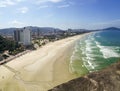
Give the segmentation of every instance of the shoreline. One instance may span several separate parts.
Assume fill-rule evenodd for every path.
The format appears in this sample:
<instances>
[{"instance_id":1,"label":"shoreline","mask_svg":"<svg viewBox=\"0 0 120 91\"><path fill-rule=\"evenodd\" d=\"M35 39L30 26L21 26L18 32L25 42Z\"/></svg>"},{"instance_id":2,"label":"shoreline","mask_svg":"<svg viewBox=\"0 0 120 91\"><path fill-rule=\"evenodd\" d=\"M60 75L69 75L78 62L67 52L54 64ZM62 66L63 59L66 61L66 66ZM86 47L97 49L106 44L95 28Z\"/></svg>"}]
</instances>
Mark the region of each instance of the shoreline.
<instances>
[{"instance_id":1,"label":"shoreline","mask_svg":"<svg viewBox=\"0 0 120 91\"><path fill-rule=\"evenodd\" d=\"M0 81L1 81L0 85L0 89L5 89L5 91L14 91L15 88L16 90L17 91L46 91L60 84L68 81L75 78L75 75L70 73L69 70L69 58L71 54L73 46L77 40L87 35L88 33L87 34L83 34L72 37L67 38L62 40L56 41L52 43L50 43L44 46L39 49L26 54L19 57L5 64L0 66Z\"/></svg>"},{"instance_id":2,"label":"shoreline","mask_svg":"<svg viewBox=\"0 0 120 91\"><path fill-rule=\"evenodd\" d=\"M26 50L15 55L12 55L6 59L5 59L1 61L0 60L0 65L6 64L7 63L17 58L18 57L22 56L30 52L39 50L41 48L52 43L56 42L55 40L54 42L50 42L40 47L35 50ZM57 40L58 41L66 39L72 37L76 37L74 36L70 36L68 37L67 37L63 39ZM83 34L79 34L82 35L83 35ZM75 35L78 36L80 35ZM83 33L85 34L87 33Z\"/></svg>"}]
</instances>

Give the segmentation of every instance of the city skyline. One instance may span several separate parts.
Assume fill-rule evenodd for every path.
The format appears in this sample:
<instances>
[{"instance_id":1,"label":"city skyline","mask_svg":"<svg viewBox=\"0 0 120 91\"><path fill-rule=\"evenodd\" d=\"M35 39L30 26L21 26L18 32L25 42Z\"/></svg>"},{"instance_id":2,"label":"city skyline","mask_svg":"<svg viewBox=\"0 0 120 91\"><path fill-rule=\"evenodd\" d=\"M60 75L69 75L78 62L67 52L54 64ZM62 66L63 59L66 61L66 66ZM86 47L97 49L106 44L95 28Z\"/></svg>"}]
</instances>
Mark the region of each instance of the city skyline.
<instances>
[{"instance_id":1,"label":"city skyline","mask_svg":"<svg viewBox=\"0 0 120 91\"><path fill-rule=\"evenodd\" d=\"M64 29L73 28L78 28L93 29L109 27L113 26L116 27L120 27L120 14L119 10L120 6L120 1L118 0L76 0L28 0L1 0L0 3L0 28L18 27L31 26L48 27L52 27Z\"/></svg>"}]
</instances>

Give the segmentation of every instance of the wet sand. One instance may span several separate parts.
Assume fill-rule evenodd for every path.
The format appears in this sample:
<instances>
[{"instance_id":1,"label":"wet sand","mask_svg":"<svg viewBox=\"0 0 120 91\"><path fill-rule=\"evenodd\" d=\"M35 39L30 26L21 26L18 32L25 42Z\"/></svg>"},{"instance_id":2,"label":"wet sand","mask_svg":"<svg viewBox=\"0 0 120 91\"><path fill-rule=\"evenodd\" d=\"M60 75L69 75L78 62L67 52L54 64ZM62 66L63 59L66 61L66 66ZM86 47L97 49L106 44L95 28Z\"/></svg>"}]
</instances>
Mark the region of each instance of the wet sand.
<instances>
[{"instance_id":1,"label":"wet sand","mask_svg":"<svg viewBox=\"0 0 120 91\"><path fill-rule=\"evenodd\" d=\"M1 66L0 67L0 91L46 91L60 84L68 81L72 79L76 78L76 75L69 72L69 63L70 57L76 41L84 36L88 35L87 34L83 34L77 36L71 37L64 39L51 43L50 43L35 51L33 51L24 55L21 56Z\"/></svg>"}]
</instances>

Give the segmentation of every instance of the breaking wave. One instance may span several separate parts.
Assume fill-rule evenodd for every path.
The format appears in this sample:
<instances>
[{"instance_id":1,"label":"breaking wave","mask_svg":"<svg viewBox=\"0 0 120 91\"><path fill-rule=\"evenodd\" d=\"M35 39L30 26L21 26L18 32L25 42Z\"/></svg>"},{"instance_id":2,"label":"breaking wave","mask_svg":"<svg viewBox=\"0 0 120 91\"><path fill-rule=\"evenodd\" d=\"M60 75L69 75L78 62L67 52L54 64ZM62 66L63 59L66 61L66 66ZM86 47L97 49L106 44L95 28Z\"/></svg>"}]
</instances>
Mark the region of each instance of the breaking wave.
<instances>
[{"instance_id":1,"label":"breaking wave","mask_svg":"<svg viewBox=\"0 0 120 91\"><path fill-rule=\"evenodd\" d=\"M120 57L120 46L119 46L115 44L114 43L114 42L116 43L115 41L113 42L109 41L109 37L108 39L104 37L105 36L107 35L102 36L101 32L95 32L97 33L93 33L79 40L76 44L74 48L73 54L72 55L70 61L71 68L73 72L80 73L81 71L81 69L85 68L90 72L94 71L99 70L111 64L112 63L117 62ZM110 42L112 43L110 46ZM107 41L107 42L105 41L106 39ZM116 40L118 41L120 41L120 40ZM120 42L117 42L119 43L120 43ZM109 32L108 33L109 35Z\"/></svg>"}]
</instances>

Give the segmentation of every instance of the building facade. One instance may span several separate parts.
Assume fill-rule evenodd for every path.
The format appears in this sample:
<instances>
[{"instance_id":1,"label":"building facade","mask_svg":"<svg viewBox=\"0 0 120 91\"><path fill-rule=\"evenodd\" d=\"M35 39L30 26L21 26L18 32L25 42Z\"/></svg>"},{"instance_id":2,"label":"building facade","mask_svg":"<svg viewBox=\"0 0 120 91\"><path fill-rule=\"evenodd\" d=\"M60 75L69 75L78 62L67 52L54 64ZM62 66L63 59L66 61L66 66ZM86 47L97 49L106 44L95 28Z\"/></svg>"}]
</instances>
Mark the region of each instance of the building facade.
<instances>
[{"instance_id":1,"label":"building facade","mask_svg":"<svg viewBox=\"0 0 120 91\"><path fill-rule=\"evenodd\" d=\"M14 37L15 41L16 41L24 45L31 45L31 34L29 29L25 28L23 29L19 29L14 31Z\"/></svg>"}]
</instances>

